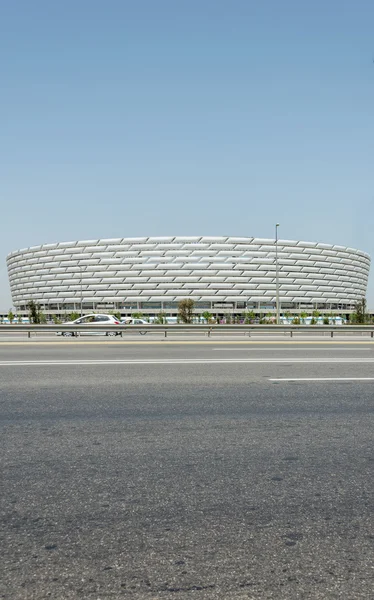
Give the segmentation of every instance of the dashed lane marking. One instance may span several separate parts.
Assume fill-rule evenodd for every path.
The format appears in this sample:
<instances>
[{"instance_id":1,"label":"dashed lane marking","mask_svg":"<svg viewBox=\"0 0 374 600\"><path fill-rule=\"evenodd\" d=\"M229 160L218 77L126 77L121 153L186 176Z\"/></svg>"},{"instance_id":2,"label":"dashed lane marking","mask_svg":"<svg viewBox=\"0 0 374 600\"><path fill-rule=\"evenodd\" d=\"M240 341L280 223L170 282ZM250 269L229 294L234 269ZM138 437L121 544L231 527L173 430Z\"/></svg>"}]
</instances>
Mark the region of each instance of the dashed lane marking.
<instances>
[{"instance_id":1,"label":"dashed lane marking","mask_svg":"<svg viewBox=\"0 0 374 600\"><path fill-rule=\"evenodd\" d=\"M269 378L269 381L274 382L326 382L345 381L349 382L350 381L374 381L374 377L326 377L322 378Z\"/></svg>"}]
</instances>

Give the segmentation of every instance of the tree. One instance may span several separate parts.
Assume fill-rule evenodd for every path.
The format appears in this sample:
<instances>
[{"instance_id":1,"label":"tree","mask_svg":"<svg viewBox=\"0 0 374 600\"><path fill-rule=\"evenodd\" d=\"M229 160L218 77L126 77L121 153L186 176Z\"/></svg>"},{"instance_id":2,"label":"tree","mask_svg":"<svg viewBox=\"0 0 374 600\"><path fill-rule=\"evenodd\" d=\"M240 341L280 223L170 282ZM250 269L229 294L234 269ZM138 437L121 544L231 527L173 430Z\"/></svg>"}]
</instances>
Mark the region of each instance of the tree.
<instances>
[{"instance_id":1,"label":"tree","mask_svg":"<svg viewBox=\"0 0 374 600\"><path fill-rule=\"evenodd\" d=\"M308 316L308 313L304 312L301 312L300 315L300 319L303 324L305 324L305 320Z\"/></svg>"},{"instance_id":2,"label":"tree","mask_svg":"<svg viewBox=\"0 0 374 600\"><path fill-rule=\"evenodd\" d=\"M11 309L9 309L8 315L8 319L11 324L12 324L15 317L15 316Z\"/></svg>"},{"instance_id":3,"label":"tree","mask_svg":"<svg viewBox=\"0 0 374 600\"><path fill-rule=\"evenodd\" d=\"M134 312L132 315L133 318L138 319L143 319L143 314L140 312Z\"/></svg>"},{"instance_id":4,"label":"tree","mask_svg":"<svg viewBox=\"0 0 374 600\"><path fill-rule=\"evenodd\" d=\"M47 320L46 316L41 309L40 304L36 303L32 300L30 300L27 306L29 310L29 317L30 323L35 324L44 324L48 321Z\"/></svg>"},{"instance_id":5,"label":"tree","mask_svg":"<svg viewBox=\"0 0 374 600\"><path fill-rule=\"evenodd\" d=\"M362 299L355 303L355 311L351 316L351 322L359 324L363 324L367 322L366 304L366 300L367 299L363 298Z\"/></svg>"},{"instance_id":6,"label":"tree","mask_svg":"<svg viewBox=\"0 0 374 600\"><path fill-rule=\"evenodd\" d=\"M47 318L45 314L41 311L39 311L39 323L42 324L46 324L47 322Z\"/></svg>"},{"instance_id":7,"label":"tree","mask_svg":"<svg viewBox=\"0 0 374 600\"><path fill-rule=\"evenodd\" d=\"M179 302L178 307L178 319L184 323L189 324L193 322L193 311L195 303L192 299L184 299Z\"/></svg>"},{"instance_id":8,"label":"tree","mask_svg":"<svg viewBox=\"0 0 374 600\"><path fill-rule=\"evenodd\" d=\"M30 300L27 305L27 307L29 311L29 319L31 324L40 324L41 320L40 315L41 315L40 304L36 303L35 302L34 300Z\"/></svg>"},{"instance_id":9,"label":"tree","mask_svg":"<svg viewBox=\"0 0 374 600\"><path fill-rule=\"evenodd\" d=\"M207 324L211 323L213 316L213 314L208 311L206 311L202 313L202 316L204 320L205 320Z\"/></svg>"}]
</instances>

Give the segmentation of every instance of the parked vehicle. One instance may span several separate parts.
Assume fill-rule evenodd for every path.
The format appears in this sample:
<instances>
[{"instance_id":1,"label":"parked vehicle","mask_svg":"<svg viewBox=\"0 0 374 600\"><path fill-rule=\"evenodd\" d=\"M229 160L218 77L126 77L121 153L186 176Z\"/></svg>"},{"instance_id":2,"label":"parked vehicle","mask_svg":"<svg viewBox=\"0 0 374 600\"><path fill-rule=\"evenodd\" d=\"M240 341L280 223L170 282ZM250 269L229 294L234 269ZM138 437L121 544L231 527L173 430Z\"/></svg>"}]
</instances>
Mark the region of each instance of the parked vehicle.
<instances>
[{"instance_id":1,"label":"parked vehicle","mask_svg":"<svg viewBox=\"0 0 374 600\"><path fill-rule=\"evenodd\" d=\"M63 325L85 325L90 326L91 330L79 332L80 335L98 335L115 336L120 334L120 331L105 331L105 326L110 325L119 325L120 321L113 315L101 314L89 314L72 321L63 323ZM61 331L56 334L68 337L76 336L78 332L70 331ZM95 330L91 327L94 326Z\"/></svg>"}]
</instances>

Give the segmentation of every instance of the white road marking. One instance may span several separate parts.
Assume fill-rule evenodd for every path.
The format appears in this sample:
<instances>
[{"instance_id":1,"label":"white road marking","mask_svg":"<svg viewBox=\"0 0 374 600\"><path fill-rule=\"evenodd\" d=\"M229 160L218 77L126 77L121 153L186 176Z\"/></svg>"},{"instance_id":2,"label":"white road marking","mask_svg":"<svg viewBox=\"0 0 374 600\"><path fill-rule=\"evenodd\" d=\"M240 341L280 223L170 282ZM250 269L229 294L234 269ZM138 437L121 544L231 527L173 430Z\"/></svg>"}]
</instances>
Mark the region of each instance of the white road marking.
<instances>
[{"instance_id":1,"label":"white road marking","mask_svg":"<svg viewBox=\"0 0 374 600\"><path fill-rule=\"evenodd\" d=\"M269 381L276 382L315 382L338 381L374 381L374 377L328 377L324 378L269 378Z\"/></svg>"},{"instance_id":2,"label":"white road marking","mask_svg":"<svg viewBox=\"0 0 374 600\"><path fill-rule=\"evenodd\" d=\"M291 358L229 358L217 359L201 358L191 359L185 358L177 359L173 358L157 359L128 359L108 360L90 359L50 361L49 360L31 361L30 360L0 361L0 366L35 366L98 365L143 365L147 364L162 365L211 364L275 364L280 363L303 364L344 364L356 363L360 364L367 363L374 364L374 358L344 358L338 357L334 358L330 357L326 358Z\"/></svg>"},{"instance_id":3,"label":"white road marking","mask_svg":"<svg viewBox=\"0 0 374 600\"><path fill-rule=\"evenodd\" d=\"M344 345L351 346L374 346L373 340L363 339L359 341L344 338L337 341L326 337L323 341L308 340L306 342L305 339L299 340L283 338L282 340L271 338L265 341L251 338L237 340L229 339L223 340L217 339L197 338L193 341L181 338L172 340L163 338L156 340L133 338L128 339L118 338L106 338L99 341L88 340L83 340L80 338L60 338L50 341L50 338L33 338L21 341L13 341L9 338L2 338L0 335L0 346L59 346L63 347L70 346L90 346L94 345L127 346L141 345L150 346L158 345L162 346L209 345L242 346L251 347L268 345L277 346L308 346L322 343L328 347L340 346Z\"/></svg>"},{"instance_id":4,"label":"white road marking","mask_svg":"<svg viewBox=\"0 0 374 600\"><path fill-rule=\"evenodd\" d=\"M335 347L329 348L325 346L315 346L317 347L305 348L302 350L306 352L311 351L321 351L319 350L327 351L334 350L332 351L357 352L367 351L371 352L372 348L368 347L358 348L360 347L347 348L343 348ZM252 348L249 346L244 348L242 347L236 348L238 347L226 347L228 348L223 347L211 348L211 350L218 351L238 351L245 352L243 351L253 350L258 351L258 348ZM295 351L295 348L290 347L288 348L285 347L280 350L281 352L286 351L290 352ZM262 352L268 351L273 352L274 348L265 347L260 350Z\"/></svg>"}]
</instances>

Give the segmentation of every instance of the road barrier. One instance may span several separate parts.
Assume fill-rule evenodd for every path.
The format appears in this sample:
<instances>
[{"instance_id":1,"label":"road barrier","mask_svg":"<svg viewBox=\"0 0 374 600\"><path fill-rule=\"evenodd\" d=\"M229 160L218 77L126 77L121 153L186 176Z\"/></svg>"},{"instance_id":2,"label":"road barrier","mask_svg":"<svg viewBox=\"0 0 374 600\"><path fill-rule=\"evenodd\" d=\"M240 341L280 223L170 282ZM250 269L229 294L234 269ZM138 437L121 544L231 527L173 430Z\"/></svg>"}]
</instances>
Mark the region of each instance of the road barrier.
<instances>
[{"instance_id":1,"label":"road barrier","mask_svg":"<svg viewBox=\"0 0 374 600\"><path fill-rule=\"evenodd\" d=\"M166 324L162 325L150 324L128 325L104 325L44 324L8 324L0 326L0 333L23 332L29 337L34 333L61 333L67 335L78 335L82 333L95 333L106 332L110 335L139 332L141 334L150 333L162 333L166 339L169 333L202 333L210 337L216 333L239 333L249 336L253 334L269 333L278 334L289 334L291 338L297 332L321 334L330 334L331 339L337 333L348 334L358 334L367 333L372 339L374 335L374 325L277 325L273 324L269 325L239 324L232 325L226 324Z\"/></svg>"}]
</instances>

